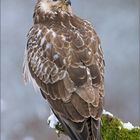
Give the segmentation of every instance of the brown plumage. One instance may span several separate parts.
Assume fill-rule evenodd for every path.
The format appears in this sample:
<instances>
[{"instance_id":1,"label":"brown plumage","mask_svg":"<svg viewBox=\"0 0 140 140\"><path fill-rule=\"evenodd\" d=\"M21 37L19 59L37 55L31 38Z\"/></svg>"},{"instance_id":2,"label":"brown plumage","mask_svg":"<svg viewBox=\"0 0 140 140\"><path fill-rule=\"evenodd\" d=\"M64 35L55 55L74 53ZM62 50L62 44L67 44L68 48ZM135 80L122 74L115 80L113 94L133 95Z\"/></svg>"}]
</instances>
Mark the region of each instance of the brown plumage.
<instances>
[{"instance_id":1,"label":"brown plumage","mask_svg":"<svg viewBox=\"0 0 140 140\"><path fill-rule=\"evenodd\" d=\"M104 86L104 63L103 54L100 45L100 41L95 31L90 23L72 14L70 3L70 1L62 0L52 1L54 0L39 0L35 8L34 15L34 25L30 30L28 34L28 39L26 51L25 55L24 70L24 77L26 81L31 74L31 78L35 81L39 88L44 98L49 102L50 106L54 113L62 124L66 132L71 138L73 140L100 140L100 120L102 113L103 108Z\"/></svg>"}]
</instances>

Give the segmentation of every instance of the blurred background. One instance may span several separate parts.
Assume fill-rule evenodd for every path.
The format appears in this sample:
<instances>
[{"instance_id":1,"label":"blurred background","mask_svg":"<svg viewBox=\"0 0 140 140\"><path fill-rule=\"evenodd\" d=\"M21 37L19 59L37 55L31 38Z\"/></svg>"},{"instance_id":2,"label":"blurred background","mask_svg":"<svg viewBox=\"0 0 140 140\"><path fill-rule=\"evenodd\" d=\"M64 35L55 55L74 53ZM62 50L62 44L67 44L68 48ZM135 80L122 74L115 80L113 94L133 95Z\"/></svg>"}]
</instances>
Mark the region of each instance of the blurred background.
<instances>
[{"instance_id":1,"label":"blurred background","mask_svg":"<svg viewBox=\"0 0 140 140\"><path fill-rule=\"evenodd\" d=\"M139 105L140 100L139 95L139 30L138 20L139 8L138 0L72 0L73 12L77 15L88 20L94 25L97 32L100 37L105 57L106 65L105 72L106 70L105 79L105 109L111 112L116 116L120 118L125 122L129 121L135 125L139 125ZM31 84L25 86L22 77L22 65L24 53L24 49L26 45L26 36L28 31L32 25L32 16L34 7L36 0L2 0L1 3L1 64L1 137L2 140L65 140L69 139L65 137L58 138L54 131L47 126L47 119L50 113L49 107L40 94L36 94Z\"/></svg>"}]
</instances>

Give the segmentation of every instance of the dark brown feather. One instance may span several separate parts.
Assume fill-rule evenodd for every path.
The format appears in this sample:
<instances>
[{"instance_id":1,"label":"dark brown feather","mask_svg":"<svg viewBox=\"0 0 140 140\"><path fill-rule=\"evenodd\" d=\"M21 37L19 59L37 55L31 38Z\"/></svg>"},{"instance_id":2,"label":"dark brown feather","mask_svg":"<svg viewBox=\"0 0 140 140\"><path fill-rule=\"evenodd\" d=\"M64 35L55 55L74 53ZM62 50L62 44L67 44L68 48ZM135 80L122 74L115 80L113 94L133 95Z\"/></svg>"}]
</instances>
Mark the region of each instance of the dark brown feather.
<instances>
[{"instance_id":1,"label":"dark brown feather","mask_svg":"<svg viewBox=\"0 0 140 140\"><path fill-rule=\"evenodd\" d=\"M67 132L73 140L96 140L99 127L100 118L102 114L103 107L104 85L104 76L103 78L104 70L104 61L99 39L96 33L91 24L76 16L65 13L58 12L54 14L50 13L46 14L39 10L39 6L37 5L35 10L34 17L34 25L31 29L28 34L28 39L26 51L27 51L27 64L32 77L36 82L39 87L44 98L48 100L50 106L60 121L61 121Z\"/></svg>"}]
</instances>

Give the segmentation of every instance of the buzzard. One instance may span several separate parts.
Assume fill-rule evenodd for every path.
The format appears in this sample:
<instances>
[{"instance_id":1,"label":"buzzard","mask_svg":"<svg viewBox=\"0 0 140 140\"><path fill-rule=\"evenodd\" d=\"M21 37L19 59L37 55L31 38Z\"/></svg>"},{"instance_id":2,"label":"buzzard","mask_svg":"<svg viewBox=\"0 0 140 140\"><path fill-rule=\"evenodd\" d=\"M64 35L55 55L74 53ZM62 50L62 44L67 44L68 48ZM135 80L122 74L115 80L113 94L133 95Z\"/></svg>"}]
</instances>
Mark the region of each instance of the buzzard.
<instances>
[{"instance_id":1,"label":"buzzard","mask_svg":"<svg viewBox=\"0 0 140 140\"><path fill-rule=\"evenodd\" d=\"M100 122L103 109L104 87L104 62L103 53L100 44L100 40L91 24L85 20L78 17L72 13L71 4L70 0L38 0L35 8L33 17L34 23L28 34L27 46L25 50L25 59L23 68L23 72L25 80L32 79L33 83L37 85L40 91L43 96L48 102L52 110L58 119L62 124L64 128L66 134L73 140L101 140L100 131Z\"/></svg>"}]
</instances>

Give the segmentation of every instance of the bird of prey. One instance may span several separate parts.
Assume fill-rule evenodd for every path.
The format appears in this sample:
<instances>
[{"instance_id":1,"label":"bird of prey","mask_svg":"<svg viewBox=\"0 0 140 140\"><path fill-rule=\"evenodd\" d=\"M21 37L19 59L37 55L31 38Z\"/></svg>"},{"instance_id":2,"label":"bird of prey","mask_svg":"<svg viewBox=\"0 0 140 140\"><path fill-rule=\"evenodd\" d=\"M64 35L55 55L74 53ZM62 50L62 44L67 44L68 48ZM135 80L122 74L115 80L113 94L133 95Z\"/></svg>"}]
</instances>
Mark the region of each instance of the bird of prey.
<instances>
[{"instance_id":1,"label":"bird of prey","mask_svg":"<svg viewBox=\"0 0 140 140\"><path fill-rule=\"evenodd\" d=\"M60 122L61 122L66 134L73 140L101 140L100 127L100 122L103 109L104 89L104 62L103 53L100 44L100 40L95 31L93 27L88 21L84 20L73 14L70 0L38 0L34 12L33 19L34 23L28 34L27 46L25 50L25 59L23 68L23 72L25 80L31 78L33 82L39 87L40 92L43 96L48 102L52 110Z\"/></svg>"}]
</instances>

